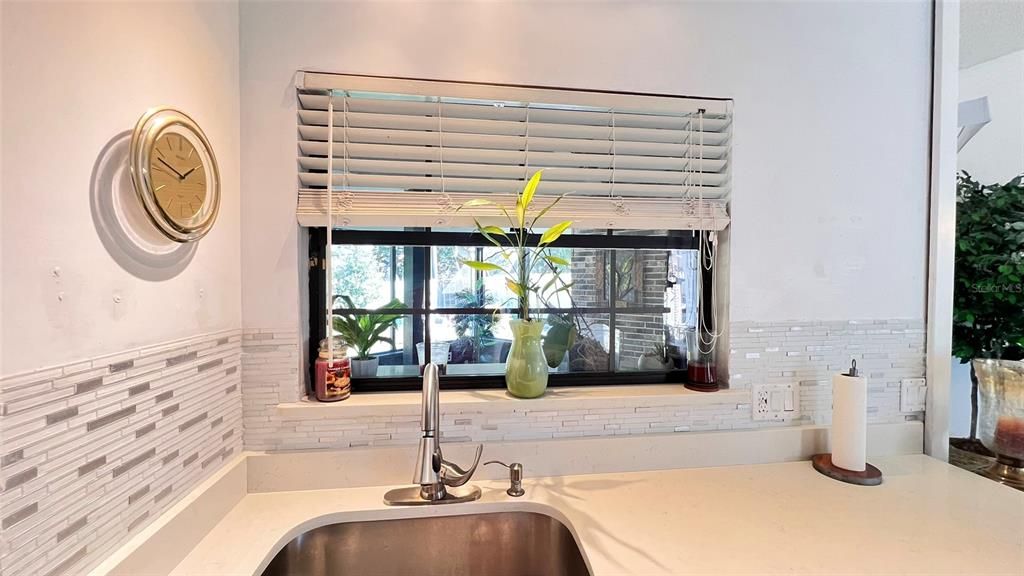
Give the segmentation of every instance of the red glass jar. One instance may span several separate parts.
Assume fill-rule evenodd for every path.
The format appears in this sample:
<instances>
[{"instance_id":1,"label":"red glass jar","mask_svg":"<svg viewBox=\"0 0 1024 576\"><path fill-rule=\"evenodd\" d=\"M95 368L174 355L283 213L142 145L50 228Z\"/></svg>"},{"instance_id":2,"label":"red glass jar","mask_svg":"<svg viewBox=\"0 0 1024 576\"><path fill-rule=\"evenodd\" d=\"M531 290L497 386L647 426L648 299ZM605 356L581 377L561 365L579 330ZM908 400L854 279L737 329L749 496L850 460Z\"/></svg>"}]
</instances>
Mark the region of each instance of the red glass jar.
<instances>
[{"instance_id":1,"label":"red glass jar","mask_svg":"<svg viewBox=\"0 0 1024 576\"><path fill-rule=\"evenodd\" d=\"M687 342L687 379L686 388L698 391L707 392L718 390L716 358L714 349L705 349L709 344L706 340L702 342L700 334L697 329L691 327L686 330Z\"/></svg>"},{"instance_id":2,"label":"red glass jar","mask_svg":"<svg viewBox=\"0 0 1024 576\"><path fill-rule=\"evenodd\" d=\"M344 343L335 340L333 361L329 361L328 356L327 343L324 339L320 345L319 355L315 364L315 395L318 401L325 402L333 402L347 399L351 392L351 362L346 353L346 347Z\"/></svg>"}]
</instances>

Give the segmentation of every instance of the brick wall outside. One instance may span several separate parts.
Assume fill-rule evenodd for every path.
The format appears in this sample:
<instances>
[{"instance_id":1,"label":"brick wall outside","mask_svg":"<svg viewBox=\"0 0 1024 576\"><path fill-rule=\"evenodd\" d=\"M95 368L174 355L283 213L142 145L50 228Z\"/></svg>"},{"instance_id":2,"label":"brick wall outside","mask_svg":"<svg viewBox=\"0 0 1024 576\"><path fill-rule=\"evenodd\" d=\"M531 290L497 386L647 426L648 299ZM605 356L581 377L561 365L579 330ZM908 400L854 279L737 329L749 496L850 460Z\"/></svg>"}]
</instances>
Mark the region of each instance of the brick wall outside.
<instances>
[{"instance_id":1,"label":"brick wall outside","mask_svg":"<svg viewBox=\"0 0 1024 576\"><path fill-rule=\"evenodd\" d=\"M651 350L652 345L664 342L664 315L659 314L617 314L616 322L619 356L618 370L636 370L639 356ZM608 265L605 261L610 251L598 249L575 249L569 264L573 282L572 295L577 307L596 306L609 306L607 286L598 286L599 269L602 265L608 270ZM667 277L667 251L645 250L632 251L620 250L617 254L617 259L632 252L642 269L640 292L637 302L625 306L660 307L664 305L664 294ZM607 315L584 315L587 322L607 324ZM612 280L605 271L605 285Z\"/></svg>"}]
</instances>

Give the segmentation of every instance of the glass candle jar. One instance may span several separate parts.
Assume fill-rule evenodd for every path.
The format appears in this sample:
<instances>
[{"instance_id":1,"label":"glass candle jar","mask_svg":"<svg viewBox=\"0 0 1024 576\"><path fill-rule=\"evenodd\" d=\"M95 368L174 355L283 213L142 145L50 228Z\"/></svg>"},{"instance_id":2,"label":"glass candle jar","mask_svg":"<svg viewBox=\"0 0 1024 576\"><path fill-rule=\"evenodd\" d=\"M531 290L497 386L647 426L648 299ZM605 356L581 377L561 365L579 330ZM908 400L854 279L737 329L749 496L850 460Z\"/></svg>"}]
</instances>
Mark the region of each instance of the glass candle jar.
<instances>
[{"instance_id":1,"label":"glass candle jar","mask_svg":"<svg viewBox=\"0 0 1024 576\"><path fill-rule=\"evenodd\" d=\"M985 359L974 360L973 364L978 382L979 404L978 431L981 442L997 456L996 462L981 473L999 482L1024 491L1024 362L1018 361Z\"/></svg>"},{"instance_id":2,"label":"glass candle jar","mask_svg":"<svg viewBox=\"0 0 1024 576\"><path fill-rule=\"evenodd\" d=\"M985 359L973 361L979 384L979 407L978 430L980 439L987 448L998 455L1016 460L1019 466L1024 466L1024 362L1004 360Z\"/></svg>"},{"instance_id":3,"label":"glass candle jar","mask_svg":"<svg viewBox=\"0 0 1024 576\"><path fill-rule=\"evenodd\" d=\"M698 391L713 391L718 389L717 376L717 369L715 359L715 352L713 348L708 349L708 344L702 343L699 331L695 328L688 328L686 332L687 342L687 356L686 360L687 370L687 387Z\"/></svg>"},{"instance_id":4,"label":"glass candle jar","mask_svg":"<svg viewBox=\"0 0 1024 576\"><path fill-rule=\"evenodd\" d=\"M327 340L325 339L320 342L319 356L316 361L315 368L315 397L322 402L331 402L343 400L349 397L351 390L351 362L346 353L346 344L338 339L334 340L333 360L328 359L330 354L327 348Z\"/></svg>"}]
</instances>

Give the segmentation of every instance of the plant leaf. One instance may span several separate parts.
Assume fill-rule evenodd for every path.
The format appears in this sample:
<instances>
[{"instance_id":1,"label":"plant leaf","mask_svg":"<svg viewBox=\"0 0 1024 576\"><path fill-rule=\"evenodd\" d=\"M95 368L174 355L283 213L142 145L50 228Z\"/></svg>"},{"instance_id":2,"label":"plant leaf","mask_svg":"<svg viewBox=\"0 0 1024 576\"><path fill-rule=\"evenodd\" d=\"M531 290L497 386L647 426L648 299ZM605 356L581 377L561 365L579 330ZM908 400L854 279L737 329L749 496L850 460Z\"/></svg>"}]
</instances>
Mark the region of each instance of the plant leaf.
<instances>
[{"instance_id":1,"label":"plant leaf","mask_svg":"<svg viewBox=\"0 0 1024 576\"><path fill-rule=\"evenodd\" d=\"M496 203L491 200L485 199L472 199L459 206L456 210L456 212L461 210L465 208L488 206L496 205Z\"/></svg>"},{"instance_id":2,"label":"plant leaf","mask_svg":"<svg viewBox=\"0 0 1024 576\"><path fill-rule=\"evenodd\" d=\"M520 285L509 278L510 279L506 279L506 285L509 289L511 291L519 297L523 298L525 293L521 285Z\"/></svg>"},{"instance_id":3,"label":"plant leaf","mask_svg":"<svg viewBox=\"0 0 1024 576\"><path fill-rule=\"evenodd\" d=\"M525 186L522 192L522 203L524 208L524 212L529 208L541 179L543 169L542 169L535 172Z\"/></svg>"},{"instance_id":4,"label":"plant leaf","mask_svg":"<svg viewBox=\"0 0 1024 576\"><path fill-rule=\"evenodd\" d=\"M534 217L531 227L536 225L537 222L545 215L556 205L558 204L561 199L565 197L569 193L565 193L560 195L551 202L548 206L543 209Z\"/></svg>"},{"instance_id":5,"label":"plant leaf","mask_svg":"<svg viewBox=\"0 0 1024 576\"><path fill-rule=\"evenodd\" d=\"M553 264L562 266L566 266L570 265L569 261L568 261L563 258L553 255L544 255L544 259Z\"/></svg>"},{"instance_id":6,"label":"plant leaf","mask_svg":"<svg viewBox=\"0 0 1024 576\"><path fill-rule=\"evenodd\" d=\"M501 266L492 263L473 260L460 260L461 263L474 269L480 271L505 271Z\"/></svg>"},{"instance_id":7,"label":"plant leaf","mask_svg":"<svg viewBox=\"0 0 1024 576\"><path fill-rule=\"evenodd\" d=\"M540 240L539 245L542 246L549 244L555 241L572 225L572 221L564 221L557 224L545 231Z\"/></svg>"},{"instance_id":8,"label":"plant leaf","mask_svg":"<svg viewBox=\"0 0 1024 576\"><path fill-rule=\"evenodd\" d=\"M541 288L540 293L542 295L546 294L547 292L554 284L559 278L557 274L552 276L548 282Z\"/></svg>"},{"instance_id":9,"label":"plant leaf","mask_svg":"<svg viewBox=\"0 0 1024 576\"><path fill-rule=\"evenodd\" d=\"M475 219L473 219L479 233L485 237L486 239L497 247L503 248L502 244L493 236L499 236L503 238L507 241L510 241L506 233L500 228L496 226L485 226Z\"/></svg>"},{"instance_id":10,"label":"plant leaf","mask_svg":"<svg viewBox=\"0 0 1024 576\"><path fill-rule=\"evenodd\" d=\"M570 282L560 287L550 294L552 296L558 293L571 289L574 284L574 282Z\"/></svg>"},{"instance_id":11,"label":"plant leaf","mask_svg":"<svg viewBox=\"0 0 1024 576\"><path fill-rule=\"evenodd\" d=\"M505 237L508 235L500 228L496 226L478 226L479 230L483 233Z\"/></svg>"}]
</instances>

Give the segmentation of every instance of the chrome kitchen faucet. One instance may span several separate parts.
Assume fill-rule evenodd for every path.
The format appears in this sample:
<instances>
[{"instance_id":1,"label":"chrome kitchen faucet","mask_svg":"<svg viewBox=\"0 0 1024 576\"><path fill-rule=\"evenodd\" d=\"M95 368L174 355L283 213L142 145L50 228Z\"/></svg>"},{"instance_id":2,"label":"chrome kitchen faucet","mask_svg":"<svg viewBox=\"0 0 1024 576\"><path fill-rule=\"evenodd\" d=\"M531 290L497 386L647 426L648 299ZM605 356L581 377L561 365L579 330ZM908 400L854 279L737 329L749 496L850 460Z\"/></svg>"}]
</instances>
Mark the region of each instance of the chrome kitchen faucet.
<instances>
[{"instance_id":1,"label":"chrome kitchen faucet","mask_svg":"<svg viewBox=\"0 0 1024 576\"><path fill-rule=\"evenodd\" d=\"M467 471L455 464L444 459L440 444L439 382L437 364L429 363L424 368L421 419L421 435L413 481L419 487L410 487L391 490L384 495L385 503L389 505L413 505L455 503L477 500L481 496L480 488L473 486L464 488L478 466L482 454L483 444L477 446L473 464Z\"/></svg>"}]
</instances>

